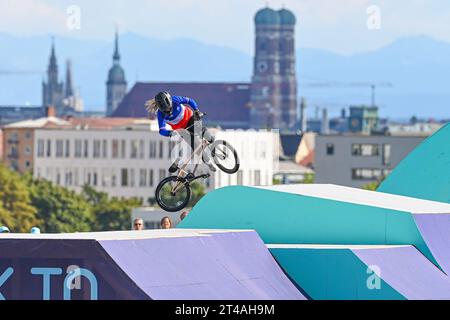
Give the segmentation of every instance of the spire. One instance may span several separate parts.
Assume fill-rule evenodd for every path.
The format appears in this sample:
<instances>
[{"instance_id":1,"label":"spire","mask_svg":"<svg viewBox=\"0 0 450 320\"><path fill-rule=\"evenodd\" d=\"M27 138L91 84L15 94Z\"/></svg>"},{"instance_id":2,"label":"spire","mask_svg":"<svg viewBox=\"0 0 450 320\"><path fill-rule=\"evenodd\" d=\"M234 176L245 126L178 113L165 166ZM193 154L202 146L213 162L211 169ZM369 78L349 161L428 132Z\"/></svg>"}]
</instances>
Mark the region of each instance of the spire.
<instances>
[{"instance_id":1,"label":"spire","mask_svg":"<svg viewBox=\"0 0 450 320\"><path fill-rule=\"evenodd\" d=\"M58 73L58 69L56 56L55 49L55 44L54 37L52 37L51 44L51 53L49 61L48 70L47 74L49 83L57 83Z\"/></svg>"},{"instance_id":2,"label":"spire","mask_svg":"<svg viewBox=\"0 0 450 320\"><path fill-rule=\"evenodd\" d=\"M66 67L66 74L65 93L65 97L67 98L73 96L74 96L73 84L72 79L72 65L70 60L67 60Z\"/></svg>"},{"instance_id":3,"label":"spire","mask_svg":"<svg viewBox=\"0 0 450 320\"><path fill-rule=\"evenodd\" d=\"M52 37L51 44L51 50L50 61L49 66L55 66L57 64L56 59L55 48L54 37Z\"/></svg>"},{"instance_id":4,"label":"spire","mask_svg":"<svg viewBox=\"0 0 450 320\"><path fill-rule=\"evenodd\" d=\"M115 62L119 62L120 58L119 49L118 32L118 30L116 26L115 39L115 49L113 57L114 61Z\"/></svg>"}]
</instances>

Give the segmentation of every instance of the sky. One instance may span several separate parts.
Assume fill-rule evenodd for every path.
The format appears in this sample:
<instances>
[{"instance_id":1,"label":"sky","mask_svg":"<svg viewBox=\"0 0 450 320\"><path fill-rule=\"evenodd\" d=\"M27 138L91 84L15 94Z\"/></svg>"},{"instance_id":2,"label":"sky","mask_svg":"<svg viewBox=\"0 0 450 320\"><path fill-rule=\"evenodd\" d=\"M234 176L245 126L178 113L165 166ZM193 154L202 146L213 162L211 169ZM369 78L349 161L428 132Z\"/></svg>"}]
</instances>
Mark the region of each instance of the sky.
<instances>
[{"instance_id":1,"label":"sky","mask_svg":"<svg viewBox=\"0 0 450 320\"><path fill-rule=\"evenodd\" d=\"M211 44L234 48L249 54L253 52L254 30L253 19L256 12L267 5L272 8L277 9L284 7L293 11L297 18L296 35L296 46L323 49L344 54L350 54L378 49L398 38L417 35L426 35L450 42L450 1L444 0L285 0L94 0L0 0L0 32L21 36L49 34L66 36L85 39L89 38L110 40L117 24L120 33L131 32L159 39L189 38ZM376 28L368 28L368 23L373 26L374 20Z\"/></svg>"}]
</instances>

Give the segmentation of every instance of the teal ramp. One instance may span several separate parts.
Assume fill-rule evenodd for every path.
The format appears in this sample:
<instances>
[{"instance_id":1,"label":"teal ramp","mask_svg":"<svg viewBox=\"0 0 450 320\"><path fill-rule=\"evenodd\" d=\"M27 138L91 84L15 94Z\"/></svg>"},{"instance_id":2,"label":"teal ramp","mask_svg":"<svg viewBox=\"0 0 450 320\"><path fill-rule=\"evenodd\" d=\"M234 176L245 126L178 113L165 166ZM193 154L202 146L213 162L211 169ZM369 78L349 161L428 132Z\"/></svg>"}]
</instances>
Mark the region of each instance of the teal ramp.
<instances>
[{"instance_id":1,"label":"teal ramp","mask_svg":"<svg viewBox=\"0 0 450 320\"><path fill-rule=\"evenodd\" d=\"M270 251L293 281L299 286L313 299L324 300L328 299L365 300L399 300L450 299L450 281L448 277L431 263L416 249L412 246L338 246L316 245L267 245Z\"/></svg>"},{"instance_id":2,"label":"teal ramp","mask_svg":"<svg viewBox=\"0 0 450 320\"><path fill-rule=\"evenodd\" d=\"M402 161L380 186L377 191L443 202L450 203L450 122L423 142Z\"/></svg>"},{"instance_id":3,"label":"teal ramp","mask_svg":"<svg viewBox=\"0 0 450 320\"><path fill-rule=\"evenodd\" d=\"M179 224L178 228L221 229L255 229L266 244L329 244L352 245L414 245L432 262L440 267L421 235L414 219L414 214L450 214L450 205L448 204L383 193L332 185L287 185L286 186L254 187L235 186L218 189L209 193L201 199L188 216Z\"/></svg>"}]
</instances>

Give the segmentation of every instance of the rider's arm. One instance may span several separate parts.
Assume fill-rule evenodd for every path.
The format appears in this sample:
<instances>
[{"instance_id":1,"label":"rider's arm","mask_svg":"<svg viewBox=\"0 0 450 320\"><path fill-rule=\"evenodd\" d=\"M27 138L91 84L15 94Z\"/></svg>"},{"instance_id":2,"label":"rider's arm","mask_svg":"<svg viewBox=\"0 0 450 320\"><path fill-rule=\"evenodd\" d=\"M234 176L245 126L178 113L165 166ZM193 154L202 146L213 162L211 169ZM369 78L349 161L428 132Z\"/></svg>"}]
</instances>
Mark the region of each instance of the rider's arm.
<instances>
[{"instance_id":1,"label":"rider's arm","mask_svg":"<svg viewBox=\"0 0 450 320\"><path fill-rule=\"evenodd\" d=\"M157 115L159 127L159 131L160 135L164 136L169 137L172 135L172 130L168 130L167 128L167 124L165 119L161 112L158 111Z\"/></svg>"},{"instance_id":2,"label":"rider's arm","mask_svg":"<svg viewBox=\"0 0 450 320\"><path fill-rule=\"evenodd\" d=\"M198 105L194 99L186 97L180 96L172 96L172 99L174 103L182 104L186 104L190 106L193 110L198 110Z\"/></svg>"}]
</instances>

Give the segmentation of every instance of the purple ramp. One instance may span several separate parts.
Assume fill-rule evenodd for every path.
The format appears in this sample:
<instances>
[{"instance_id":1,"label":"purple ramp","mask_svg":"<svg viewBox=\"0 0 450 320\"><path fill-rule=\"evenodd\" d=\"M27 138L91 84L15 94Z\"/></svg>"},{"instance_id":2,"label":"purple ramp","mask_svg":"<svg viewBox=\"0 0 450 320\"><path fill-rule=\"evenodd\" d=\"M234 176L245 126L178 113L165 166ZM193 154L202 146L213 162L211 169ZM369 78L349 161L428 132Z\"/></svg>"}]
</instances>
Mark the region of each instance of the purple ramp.
<instances>
[{"instance_id":1,"label":"purple ramp","mask_svg":"<svg viewBox=\"0 0 450 320\"><path fill-rule=\"evenodd\" d=\"M400 247L395 247L375 249L356 249L352 250L356 256L368 266L377 266L382 274L378 275L393 288L408 299L415 300L433 300L450 299L450 281L448 277L425 257L413 246L402 246Z\"/></svg>"},{"instance_id":2,"label":"purple ramp","mask_svg":"<svg viewBox=\"0 0 450 320\"><path fill-rule=\"evenodd\" d=\"M289 300L305 298L290 281L280 268L255 231L222 232L205 232L201 235L189 234L182 236L176 236L176 230L169 230L164 237L135 240L102 240L98 242L117 264L132 280L142 290L152 299L173 300L187 299L192 300L200 299L275 300L285 299ZM170 231L173 231L174 237L170 237Z\"/></svg>"},{"instance_id":3,"label":"purple ramp","mask_svg":"<svg viewBox=\"0 0 450 320\"><path fill-rule=\"evenodd\" d=\"M426 244L439 265L447 275L450 275L450 214L416 214L414 216L415 222Z\"/></svg>"}]
</instances>

